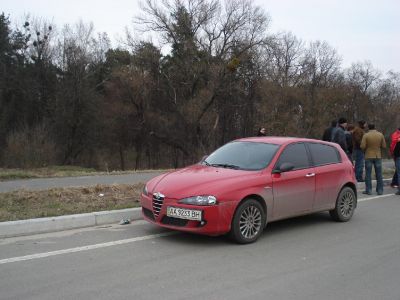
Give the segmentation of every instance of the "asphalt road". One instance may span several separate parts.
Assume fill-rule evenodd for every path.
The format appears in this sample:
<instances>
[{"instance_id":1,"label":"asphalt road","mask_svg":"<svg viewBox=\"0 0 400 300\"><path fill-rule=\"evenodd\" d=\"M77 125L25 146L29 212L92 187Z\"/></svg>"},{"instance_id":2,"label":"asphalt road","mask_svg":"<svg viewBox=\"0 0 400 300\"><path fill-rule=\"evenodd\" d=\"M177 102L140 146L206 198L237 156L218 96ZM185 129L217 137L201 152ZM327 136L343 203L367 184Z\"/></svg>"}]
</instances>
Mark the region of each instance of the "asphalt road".
<instances>
[{"instance_id":1,"label":"asphalt road","mask_svg":"<svg viewBox=\"0 0 400 300\"><path fill-rule=\"evenodd\" d=\"M64 187L90 186L100 184L133 184L147 181L152 178L163 173L159 171L154 171L152 172L141 172L129 174L117 175L102 175L92 176L70 177L48 178L33 179L8 181L0 182L0 193L13 191L21 189L34 190L42 190L51 188Z\"/></svg>"},{"instance_id":2,"label":"asphalt road","mask_svg":"<svg viewBox=\"0 0 400 300\"><path fill-rule=\"evenodd\" d=\"M286 299L391 299L400 299L400 197L393 195L393 189L387 188L387 195L364 198L359 194L359 204L353 219L347 223L332 222L326 212L269 224L266 231L256 243L248 245L238 245L231 242L225 237L206 237L166 231L141 221L126 226L116 225L0 240L0 299Z\"/></svg>"},{"instance_id":3,"label":"asphalt road","mask_svg":"<svg viewBox=\"0 0 400 300\"><path fill-rule=\"evenodd\" d=\"M0 193L13 191L21 189L36 190L41 190L60 187L66 187L89 186L99 184L133 184L147 181L152 178L163 173L159 171L155 171L151 172L140 172L131 174L115 175L105 175L89 176L73 177L51 178L46 178L22 180L17 180L0 182ZM394 169L394 161L385 159L383 162L383 168L386 169L390 168Z\"/></svg>"}]
</instances>

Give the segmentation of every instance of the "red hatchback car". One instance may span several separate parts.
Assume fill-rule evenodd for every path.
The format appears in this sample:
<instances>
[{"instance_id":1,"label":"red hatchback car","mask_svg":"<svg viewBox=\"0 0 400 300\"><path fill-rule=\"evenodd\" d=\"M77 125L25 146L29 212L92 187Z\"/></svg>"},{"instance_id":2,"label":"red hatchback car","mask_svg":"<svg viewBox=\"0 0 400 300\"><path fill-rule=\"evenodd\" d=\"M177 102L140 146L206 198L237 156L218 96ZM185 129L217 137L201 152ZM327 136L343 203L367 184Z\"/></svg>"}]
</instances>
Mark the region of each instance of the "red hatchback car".
<instances>
[{"instance_id":1,"label":"red hatchback car","mask_svg":"<svg viewBox=\"0 0 400 300\"><path fill-rule=\"evenodd\" d=\"M144 188L141 198L142 211L145 219L160 226L176 230L209 235L218 235L229 233L233 239L240 243L250 243L258 239L267 223L288 218L321 211L328 211L334 220L344 222L350 220L357 205L356 188L353 166L343 151L337 144L310 139L278 137L255 137L236 140L222 146L198 164L158 176L149 181Z\"/></svg>"}]
</instances>

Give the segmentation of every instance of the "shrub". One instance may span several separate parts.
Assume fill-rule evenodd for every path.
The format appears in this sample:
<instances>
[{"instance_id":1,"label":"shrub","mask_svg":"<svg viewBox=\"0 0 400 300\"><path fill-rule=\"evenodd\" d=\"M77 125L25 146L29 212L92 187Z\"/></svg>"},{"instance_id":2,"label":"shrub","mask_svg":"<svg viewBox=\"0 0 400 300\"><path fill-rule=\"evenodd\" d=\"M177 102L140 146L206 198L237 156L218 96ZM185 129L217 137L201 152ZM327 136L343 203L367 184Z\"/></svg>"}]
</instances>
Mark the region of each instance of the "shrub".
<instances>
[{"instance_id":1,"label":"shrub","mask_svg":"<svg viewBox=\"0 0 400 300\"><path fill-rule=\"evenodd\" d=\"M20 130L10 133L7 138L7 145L4 154L4 162L5 166L15 168L29 168L42 167L54 164L56 160L56 146L50 137L49 131L43 123L32 128L25 126Z\"/></svg>"}]
</instances>

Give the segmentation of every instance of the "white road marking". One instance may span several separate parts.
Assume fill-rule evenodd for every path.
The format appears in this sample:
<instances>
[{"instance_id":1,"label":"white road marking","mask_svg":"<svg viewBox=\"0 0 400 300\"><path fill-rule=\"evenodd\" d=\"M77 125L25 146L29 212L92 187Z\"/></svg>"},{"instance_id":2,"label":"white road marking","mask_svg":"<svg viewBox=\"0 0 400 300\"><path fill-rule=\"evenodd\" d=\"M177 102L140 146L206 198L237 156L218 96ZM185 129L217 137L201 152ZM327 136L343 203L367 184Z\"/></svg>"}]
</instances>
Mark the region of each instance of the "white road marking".
<instances>
[{"instance_id":1,"label":"white road marking","mask_svg":"<svg viewBox=\"0 0 400 300\"><path fill-rule=\"evenodd\" d=\"M386 195L382 195L371 197L359 198L358 201L359 202L371 200L382 198L389 197L389 196L393 196L396 194L384 194Z\"/></svg>"},{"instance_id":2,"label":"white road marking","mask_svg":"<svg viewBox=\"0 0 400 300\"><path fill-rule=\"evenodd\" d=\"M153 239L166 236L172 235L178 232L167 232L163 233L145 236L128 239L114 241L110 242L91 245L55 251L35 254L23 256L4 259L0 259L0 265L3 264L11 263L30 260L48 257L52 256L65 254L86 251L113 246L126 244L146 240Z\"/></svg>"},{"instance_id":3,"label":"white road marking","mask_svg":"<svg viewBox=\"0 0 400 300\"><path fill-rule=\"evenodd\" d=\"M72 236L72 235L80 233L87 232L102 230L107 231L119 231L126 230L129 228L136 226L150 224L144 220L134 220L131 224L127 225L112 224L106 225L101 225L93 227L87 227L83 228L71 229L63 231L59 231L46 233L33 234L28 236L19 236L0 239L0 246L10 244L12 244L16 242L33 240L45 238L64 237Z\"/></svg>"}]
</instances>

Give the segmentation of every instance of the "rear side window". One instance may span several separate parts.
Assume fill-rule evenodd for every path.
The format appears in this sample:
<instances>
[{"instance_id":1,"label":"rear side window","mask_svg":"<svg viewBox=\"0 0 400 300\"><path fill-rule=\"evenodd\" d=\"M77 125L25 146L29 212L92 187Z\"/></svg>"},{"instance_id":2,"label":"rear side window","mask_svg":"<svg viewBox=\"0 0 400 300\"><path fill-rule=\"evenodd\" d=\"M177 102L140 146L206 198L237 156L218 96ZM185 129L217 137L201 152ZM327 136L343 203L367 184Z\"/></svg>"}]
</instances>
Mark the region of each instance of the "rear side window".
<instances>
[{"instance_id":1,"label":"rear side window","mask_svg":"<svg viewBox=\"0 0 400 300\"><path fill-rule=\"evenodd\" d=\"M318 166L330 164L340 163L341 161L340 156L336 148L332 146L323 144L313 143L308 143L308 147L309 147L314 165L314 166Z\"/></svg>"},{"instance_id":2,"label":"rear side window","mask_svg":"<svg viewBox=\"0 0 400 300\"><path fill-rule=\"evenodd\" d=\"M300 169L308 168L310 167L310 163L308 155L304 144L302 143L298 143L294 144L291 144L286 147L281 154L281 155L278 161L277 166L279 167L281 164L286 162L291 163L295 166L293 170Z\"/></svg>"}]
</instances>

